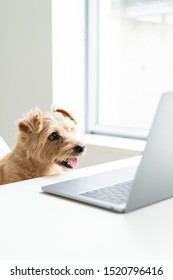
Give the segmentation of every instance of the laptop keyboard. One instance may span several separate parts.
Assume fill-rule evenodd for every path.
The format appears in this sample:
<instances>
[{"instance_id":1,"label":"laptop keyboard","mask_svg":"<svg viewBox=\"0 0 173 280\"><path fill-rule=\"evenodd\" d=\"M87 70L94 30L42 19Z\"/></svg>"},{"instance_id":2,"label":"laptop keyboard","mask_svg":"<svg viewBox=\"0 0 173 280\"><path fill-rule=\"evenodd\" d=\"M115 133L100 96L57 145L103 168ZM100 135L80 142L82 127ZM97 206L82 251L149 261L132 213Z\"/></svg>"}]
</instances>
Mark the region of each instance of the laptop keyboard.
<instances>
[{"instance_id":1,"label":"laptop keyboard","mask_svg":"<svg viewBox=\"0 0 173 280\"><path fill-rule=\"evenodd\" d=\"M86 197L95 199L99 200L113 203L118 204L127 203L127 202L131 188L132 188L133 181L129 181L124 183L111 185L106 187L104 187L94 190L79 194Z\"/></svg>"}]
</instances>

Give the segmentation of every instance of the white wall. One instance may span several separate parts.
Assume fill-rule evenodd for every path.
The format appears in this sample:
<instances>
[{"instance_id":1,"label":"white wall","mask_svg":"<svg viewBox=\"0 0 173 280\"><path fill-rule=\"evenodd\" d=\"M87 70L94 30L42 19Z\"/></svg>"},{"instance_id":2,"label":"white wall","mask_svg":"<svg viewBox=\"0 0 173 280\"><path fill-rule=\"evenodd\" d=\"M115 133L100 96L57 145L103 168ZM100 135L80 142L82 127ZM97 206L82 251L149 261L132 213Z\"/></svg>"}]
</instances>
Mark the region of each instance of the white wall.
<instances>
[{"instance_id":1,"label":"white wall","mask_svg":"<svg viewBox=\"0 0 173 280\"><path fill-rule=\"evenodd\" d=\"M38 105L41 109L48 109L52 101L52 77L51 54L51 0L0 0L0 134L5 140L9 146L13 146L15 139L15 132L16 134L14 123L24 113Z\"/></svg>"},{"instance_id":2,"label":"white wall","mask_svg":"<svg viewBox=\"0 0 173 280\"><path fill-rule=\"evenodd\" d=\"M78 132L84 132L85 116L85 38L85 0L52 0L52 30L53 62L53 100L55 104L73 111L78 121Z\"/></svg>"}]
</instances>

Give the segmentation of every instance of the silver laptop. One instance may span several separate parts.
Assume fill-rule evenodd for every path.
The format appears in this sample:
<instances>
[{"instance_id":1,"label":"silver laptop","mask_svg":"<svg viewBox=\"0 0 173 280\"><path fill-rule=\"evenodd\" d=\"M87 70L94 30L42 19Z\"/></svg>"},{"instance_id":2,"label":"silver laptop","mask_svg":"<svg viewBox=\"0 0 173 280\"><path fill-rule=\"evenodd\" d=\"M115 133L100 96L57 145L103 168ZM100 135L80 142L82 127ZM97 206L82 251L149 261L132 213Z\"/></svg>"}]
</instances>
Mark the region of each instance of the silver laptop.
<instances>
[{"instance_id":1,"label":"silver laptop","mask_svg":"<svg viewBox=\"0 0 173 280\"><path fill-rule=\"evenodd\" d=\"M169 92L164 94L161 99L150 133L144 153L139 167L130 166L122 169L103 172L99 174L84 177L41 187L43 191L60 196L90 204L118 212L128 212L169 198L173 196L173 93Z\"/></svg>"}]
</instances>

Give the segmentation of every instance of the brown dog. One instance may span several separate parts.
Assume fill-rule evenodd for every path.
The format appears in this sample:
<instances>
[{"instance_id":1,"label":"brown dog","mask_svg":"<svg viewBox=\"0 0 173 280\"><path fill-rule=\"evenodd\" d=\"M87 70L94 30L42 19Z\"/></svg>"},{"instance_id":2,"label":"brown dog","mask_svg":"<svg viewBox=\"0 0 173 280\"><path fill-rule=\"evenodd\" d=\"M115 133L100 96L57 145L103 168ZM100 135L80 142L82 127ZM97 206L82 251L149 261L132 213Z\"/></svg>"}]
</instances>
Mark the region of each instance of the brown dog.
<instances>
[{"instance_id":1,"label":"brown dog","mask_svg":"<svg viewBox=\"0 0 173 280\"><path fill-rule=\"evenodd\" d=\"M24 119L18 121L18 125L19 131L16 145L13 150L0 161L0 185L27 179L54 174L57 174L61 172L62 166L69 168L75 168L78 164L78 156L82 155L85 149L84 143L77 139L75 135L76 133L76 121L72 114L62 109L55 108L50 112L43 112L39 109L36 109L28 113Z\"/></svg>"}]
</instances>

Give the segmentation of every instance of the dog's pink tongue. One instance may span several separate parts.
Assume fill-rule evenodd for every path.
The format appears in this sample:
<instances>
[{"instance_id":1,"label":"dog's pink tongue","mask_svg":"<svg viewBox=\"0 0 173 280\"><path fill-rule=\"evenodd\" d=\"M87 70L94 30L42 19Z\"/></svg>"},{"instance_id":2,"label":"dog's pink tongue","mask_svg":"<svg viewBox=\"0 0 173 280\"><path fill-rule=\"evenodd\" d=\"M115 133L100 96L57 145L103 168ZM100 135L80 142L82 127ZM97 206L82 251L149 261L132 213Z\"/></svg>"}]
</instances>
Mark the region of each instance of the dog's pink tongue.
<instances>
[{"instance_id":1,"label":"dog's pink tongue","mask_svg":"<svg viewBox=\"0 0 173 280\"><path fill-rule=\"evenodd\" d=\"M78 165L78 158L75 157L73 158L68 159L68 163L71 167L72 168L76 168Z\"/></svg>"}]
</instances>

